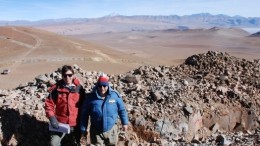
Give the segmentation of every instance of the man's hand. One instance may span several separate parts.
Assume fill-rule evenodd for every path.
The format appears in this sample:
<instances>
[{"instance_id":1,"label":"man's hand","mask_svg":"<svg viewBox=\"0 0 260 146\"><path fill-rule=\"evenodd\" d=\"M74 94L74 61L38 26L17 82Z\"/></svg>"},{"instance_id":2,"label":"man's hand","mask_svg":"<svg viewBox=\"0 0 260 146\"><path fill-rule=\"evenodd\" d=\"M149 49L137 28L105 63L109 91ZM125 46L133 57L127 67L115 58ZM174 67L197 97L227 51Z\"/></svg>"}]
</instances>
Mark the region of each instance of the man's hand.
<instances>
[{"instance_id":1,"label":"man's hand","mask_svg":"<svg viewBox=\"0 0 260 146\"><path fill-rule=\"evenodd\" d=\"M123 131L127 131L128 127L128 125L124 125L122 126L123 130Z\"/></svg>"},{"instance_id":2,"label":"man's hand","mask_svg":"<svg viewBox=\"0 0 260 146\"><path fill-rule=\"evenodd\" d=\"M55 116L52 116L49 118L51 126L56 129L60 128L59 127L59 124Z\"/></svg>"},{"instance_id":3,"label":"man's hand","mask_svg":"<svg viewBox=\"0 0 260 146\"><path fill-rule=\"evenodd\" d=\"M84 145L87 145L87 138L88 132L86 131L81 131L81 134L80 143Z\"/></svg>"}]
</instances>

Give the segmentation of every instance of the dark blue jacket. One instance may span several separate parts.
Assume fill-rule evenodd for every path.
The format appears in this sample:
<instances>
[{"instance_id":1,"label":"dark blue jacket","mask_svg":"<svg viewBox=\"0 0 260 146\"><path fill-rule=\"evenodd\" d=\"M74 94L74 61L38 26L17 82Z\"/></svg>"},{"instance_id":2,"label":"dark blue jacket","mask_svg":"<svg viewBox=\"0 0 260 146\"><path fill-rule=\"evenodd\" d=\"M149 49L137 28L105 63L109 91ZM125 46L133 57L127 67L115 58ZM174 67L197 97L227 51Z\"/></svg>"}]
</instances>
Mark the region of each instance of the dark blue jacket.
<instances>
[{"instance_id":1,"label":"dark blue jacket","mask_svg":"<svg viewBox=\"0 0 260 146\"><path fill-rule=\"evenodd\" d=\"M82 132L85 132L87 128L88 124L88 118L90 117L91 124L91 128L95 128L97 130L101 132L105 132L110 130L115 124L119 115L122 125L128 125L128 116L122 99L118 93L116 91L109 87L107 97L103 100L98 94L97 87L95 87L92 93L91 93L86 97L82 107L80 127Z\"/></svg>"}]
</instances>

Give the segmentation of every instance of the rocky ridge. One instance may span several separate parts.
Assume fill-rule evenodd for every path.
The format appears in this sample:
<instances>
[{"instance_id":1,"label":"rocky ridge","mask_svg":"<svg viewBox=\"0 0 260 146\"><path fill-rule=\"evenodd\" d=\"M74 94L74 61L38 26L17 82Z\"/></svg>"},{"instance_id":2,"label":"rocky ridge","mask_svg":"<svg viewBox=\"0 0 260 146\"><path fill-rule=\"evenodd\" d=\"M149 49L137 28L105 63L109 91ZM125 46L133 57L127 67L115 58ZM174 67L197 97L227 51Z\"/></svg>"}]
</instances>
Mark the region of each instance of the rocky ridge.
<instances>
[{"instance_id":1,"label":"rocky ridge","mask_svg":"<svg viewBox=\"0 0 260 146\"><path fill-rule=\"evenodd\" d=\"M260 130L259 126L260 104L260 82L259 78L260 74L260 60L256 60L250 61L234 57L226 53L209 51L208 53L190 56L184 63L178 66L142 66L125 74L115 75L109 75L112 88L116 89L121 94L124 101L125 101L131 123L130 129L126 136L126 140L119 141L119 145L135 146L138 145L149 145L153 146L160 145L166 146L177 145L260 145ZM58 68L57 71L38 76L32 81L21 85L13 90L0 90L0 122L1 129L0 134L0 138L2 145L48 145L48 119L46 119L43 104L49 87L62 77ZM82 82L87 92L91 92L96 82L99 73L94 71L86 71L74 64L74 68L78 77Z\"/></svg>"}]
</instances>

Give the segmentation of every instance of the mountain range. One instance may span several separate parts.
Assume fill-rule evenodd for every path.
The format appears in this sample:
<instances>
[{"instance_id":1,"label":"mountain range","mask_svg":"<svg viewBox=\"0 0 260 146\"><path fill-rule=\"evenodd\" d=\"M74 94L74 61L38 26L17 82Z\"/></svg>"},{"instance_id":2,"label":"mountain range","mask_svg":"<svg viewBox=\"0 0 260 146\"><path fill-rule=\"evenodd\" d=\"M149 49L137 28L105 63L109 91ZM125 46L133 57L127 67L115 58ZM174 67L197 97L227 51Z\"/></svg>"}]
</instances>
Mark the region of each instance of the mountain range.
<instances>
[{"instance_id":1,"label":"mountain range","mask_svg":"<svg viewBox=\"0 0 260 146\"><path fill-rule=\"evenodd\" d=\"M119 25L123 24L127 24L132 27L127 27L127 29L136 30L143 30L152 29L156 30L161 29L178 28L182 29L193 28L191 29L198 28L208 28L216 26L223 27L241 27L239 28L248 27L260 27L260 17L253 17L231 16L221 14L217 15L213 15L208 13L200 13L198 14L180 16L176 15L162 16L140 15L133 16L113 15L108 15L103 17L97 18L70 18L54 19L50 19L35 21L18 20L14 21L6 21L0 20L0 26L12 25L25 26L36 26L63 25L67 25L78 24L76 25L85 24L96 24L96 23L100 24L104 23L109 26L111 23ZM125 29L122 28L122 31L124 31Z\"/></svg>"}]
</instances>

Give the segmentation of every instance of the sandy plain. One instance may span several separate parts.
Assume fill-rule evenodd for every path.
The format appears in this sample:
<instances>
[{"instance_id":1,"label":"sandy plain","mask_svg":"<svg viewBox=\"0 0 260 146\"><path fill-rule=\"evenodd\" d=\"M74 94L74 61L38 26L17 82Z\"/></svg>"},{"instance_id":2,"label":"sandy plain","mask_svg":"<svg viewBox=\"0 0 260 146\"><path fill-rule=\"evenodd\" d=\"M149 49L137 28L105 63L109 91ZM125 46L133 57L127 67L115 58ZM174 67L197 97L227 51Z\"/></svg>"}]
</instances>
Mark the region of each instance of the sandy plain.
<instances>
[{"instance_id":1,"label":"sandy plain","mask_svg":"<svg viewBox=\"0 0 260 146\"><path fill-rule=\"evenodd\" d=\"M192 55L209 51L219 51L226 52L234 56L247 59L247 60L260 59L260 44L259 37L247 37L251 34L243 30L234 28L220 28L185 30L186 31L174 30L140 31L118 32L95 33L87 34L75 34L67 36L59 35L53 30L42 30L29 27L0 27L0 71L8 68L11 72L6 75L0 75L0 89L12 89L17 87L21 84L31 81L37 76L41 74L50 73L65 64L71 65L76 64L83 69L87 71L101 71L110 74L122 74L143 65L150 65L154 66L161 65L177 65L183 63L186 58Z\"/></svg>"}]
</instances>

